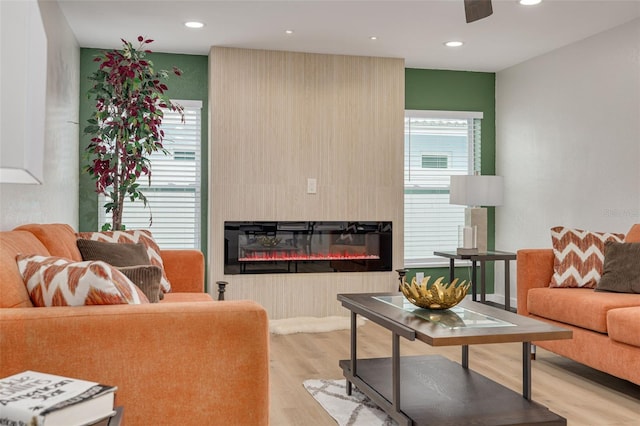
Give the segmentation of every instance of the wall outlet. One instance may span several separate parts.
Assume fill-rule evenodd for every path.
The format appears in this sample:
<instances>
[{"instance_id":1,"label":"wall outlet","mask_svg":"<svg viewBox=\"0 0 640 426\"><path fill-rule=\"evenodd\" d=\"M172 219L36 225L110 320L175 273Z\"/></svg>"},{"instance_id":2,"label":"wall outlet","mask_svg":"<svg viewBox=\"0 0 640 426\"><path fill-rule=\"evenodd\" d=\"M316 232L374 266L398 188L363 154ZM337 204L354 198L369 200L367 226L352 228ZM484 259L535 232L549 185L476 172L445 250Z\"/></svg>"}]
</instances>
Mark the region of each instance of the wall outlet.
<instances>
[{"instance_id":1,"label":"wall outlet","mask_svg":"<svg viewBox=\"0 0 640 426\"><path fill-rule=\"evenodd\" d=\"M307 193L310 194L316 194L317 192L317 179L315 178L308 178L307 181Z\"/></svg>"}]
</instances>

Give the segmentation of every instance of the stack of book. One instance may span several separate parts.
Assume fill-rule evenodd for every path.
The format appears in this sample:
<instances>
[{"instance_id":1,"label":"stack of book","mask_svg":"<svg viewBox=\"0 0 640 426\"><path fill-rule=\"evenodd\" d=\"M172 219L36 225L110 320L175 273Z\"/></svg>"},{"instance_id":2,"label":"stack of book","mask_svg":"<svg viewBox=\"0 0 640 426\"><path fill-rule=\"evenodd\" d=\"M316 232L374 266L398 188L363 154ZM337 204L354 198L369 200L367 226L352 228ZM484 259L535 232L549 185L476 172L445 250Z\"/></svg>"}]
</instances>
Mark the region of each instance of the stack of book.
<instances>
[{"instance_id":1,"label":"stack of book","mask_svg":"<svg viewBox=\"0 0 640 426\"><path fill-rule=\"evenodd\" d=\"M70 426L111 425L110 421L116 414L121 415L121 411L114 410L114 396L117 388L93 382L49 374L31 371L26 371L0 380L0 425L21 426Z\"/></svg>"}]
</instances>

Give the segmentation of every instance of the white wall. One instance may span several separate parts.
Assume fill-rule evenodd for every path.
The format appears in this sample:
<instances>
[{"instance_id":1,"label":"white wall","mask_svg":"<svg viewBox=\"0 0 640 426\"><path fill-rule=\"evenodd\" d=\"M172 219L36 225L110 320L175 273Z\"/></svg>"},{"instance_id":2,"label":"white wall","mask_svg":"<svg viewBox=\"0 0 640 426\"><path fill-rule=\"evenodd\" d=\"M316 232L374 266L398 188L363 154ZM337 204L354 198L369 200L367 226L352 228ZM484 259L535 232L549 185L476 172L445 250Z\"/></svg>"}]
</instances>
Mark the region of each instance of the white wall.
<instances>
[{"instance_id":1,"label":"white wall","mask_svg":"<svg viewBox=\"0 0 640 426\"><path fill-rule=\"evenodd\" d=\"M0 184L0 230L9 230L23 223L38 223L57 222L68 223L77 229L78 221L78 149L79 74L79 64L80 52L78 44L56 2L42 0L38 1L47 38L47 80L45 125L44 170L43 185ZM12 65L1 63L2 69ZM15 43L22 42L16 38Z\"/></svg>"},{"instance_id":2,"label":"white wall","mask_svg":"<svg viewBox=\"0 0 640 426\"><path fill-rule=\"evenodd\" d=\"M640 222L640 18L629 23L533 59L498 73L496 79L496 162L497 174L505 176L505 205L496 209L496 247L512 251L522 248L551 247L549 228L558 225L576 227L588 230L626 232L632 224ZM501 283L503 279L501 268L496 268L496 282ZM515 294L515 269L512 278L512 294ZM502 285L498 284L495 291L503 293Z\"/></svg>"}]
</instances>

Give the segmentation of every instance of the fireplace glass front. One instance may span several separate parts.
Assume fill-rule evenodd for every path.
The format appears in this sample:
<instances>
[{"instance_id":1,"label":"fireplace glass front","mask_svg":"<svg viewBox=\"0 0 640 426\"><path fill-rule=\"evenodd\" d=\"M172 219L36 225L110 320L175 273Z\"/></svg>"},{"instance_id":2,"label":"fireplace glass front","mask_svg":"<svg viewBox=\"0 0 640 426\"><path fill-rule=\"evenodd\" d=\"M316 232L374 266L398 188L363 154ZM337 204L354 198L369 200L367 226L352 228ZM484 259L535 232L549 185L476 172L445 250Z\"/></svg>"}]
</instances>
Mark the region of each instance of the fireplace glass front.
<instances>
[{"instance_id":1,"label":"fireplace glass front","mask_svg":"<svg viewBox=\"0 0 640 426\"><path fill-rule=\"evenodd\" d=\"M302 221L298 222L286 221L230 221L225 223L224 274L341 272L392 271L392 222Z\"/></svg>"}]
</instances>

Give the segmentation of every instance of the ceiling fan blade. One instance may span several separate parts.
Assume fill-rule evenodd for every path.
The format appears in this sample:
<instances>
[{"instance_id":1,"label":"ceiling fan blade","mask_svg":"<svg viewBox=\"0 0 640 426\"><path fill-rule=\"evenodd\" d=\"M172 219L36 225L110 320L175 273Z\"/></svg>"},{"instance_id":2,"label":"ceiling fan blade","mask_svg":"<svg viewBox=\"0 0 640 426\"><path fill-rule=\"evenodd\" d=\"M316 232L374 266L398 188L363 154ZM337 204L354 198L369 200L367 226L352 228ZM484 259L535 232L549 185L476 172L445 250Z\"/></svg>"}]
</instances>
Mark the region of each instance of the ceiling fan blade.
<instances>
[{"instance_id":1,"label":"ceiling fan blade","mask_svg":"<svg viewBox=\"0 0 640 426\"><path fill-rule=\"evenodd\" d=\"M464 0L465 13L466 17L466 22L469 23L485 18L489 16L493 13L491 0Z\"/></svg>"}]
</instances>

